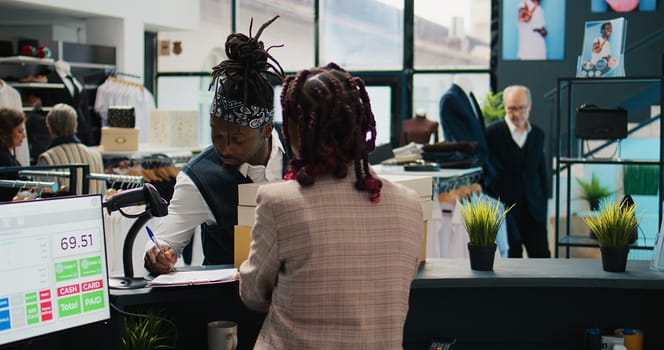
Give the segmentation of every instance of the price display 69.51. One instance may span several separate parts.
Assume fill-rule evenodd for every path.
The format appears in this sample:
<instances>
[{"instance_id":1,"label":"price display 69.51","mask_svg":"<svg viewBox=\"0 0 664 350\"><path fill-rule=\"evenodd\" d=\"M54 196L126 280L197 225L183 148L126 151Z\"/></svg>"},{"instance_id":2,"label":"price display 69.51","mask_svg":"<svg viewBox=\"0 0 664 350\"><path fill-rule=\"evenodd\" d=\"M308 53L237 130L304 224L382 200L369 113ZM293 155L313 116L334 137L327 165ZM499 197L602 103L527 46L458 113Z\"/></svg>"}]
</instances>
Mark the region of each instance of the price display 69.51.
<instances>
[{"instance_id":1,"label":"price display 69.51","mask_svg":"<svg viewBox=\"0 0 664 350\"><path fill-rule=\"evenodd\" d=\"M101 237L98 229L92 229L88 230L77 230L52 234L52 240L54 257L60 257L72 255L76 255L98 251L101 247L100 241Z\"/></svg>"}]
</instances>

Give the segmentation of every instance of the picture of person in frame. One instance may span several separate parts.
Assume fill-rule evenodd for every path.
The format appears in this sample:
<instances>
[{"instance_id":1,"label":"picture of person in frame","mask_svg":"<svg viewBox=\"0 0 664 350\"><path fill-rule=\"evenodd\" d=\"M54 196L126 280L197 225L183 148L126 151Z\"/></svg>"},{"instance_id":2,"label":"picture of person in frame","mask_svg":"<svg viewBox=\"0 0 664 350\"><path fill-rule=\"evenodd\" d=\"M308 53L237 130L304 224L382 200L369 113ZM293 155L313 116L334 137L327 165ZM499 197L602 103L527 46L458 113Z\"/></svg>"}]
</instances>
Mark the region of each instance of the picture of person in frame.
<instances>
[{"instance_id":1,"label":"picture of person in frame","mask_svg":"<svg viewBox=\"0 0 664 350\"><path fill-rule=\"evenodd\" d=\"M565 1L541 0L504 0L501 5L502 9L501 18L502 56L503 60L526 60L530 61L543 60L562 60L564 56L565 38Z\"/></svg>"}]
</instances>

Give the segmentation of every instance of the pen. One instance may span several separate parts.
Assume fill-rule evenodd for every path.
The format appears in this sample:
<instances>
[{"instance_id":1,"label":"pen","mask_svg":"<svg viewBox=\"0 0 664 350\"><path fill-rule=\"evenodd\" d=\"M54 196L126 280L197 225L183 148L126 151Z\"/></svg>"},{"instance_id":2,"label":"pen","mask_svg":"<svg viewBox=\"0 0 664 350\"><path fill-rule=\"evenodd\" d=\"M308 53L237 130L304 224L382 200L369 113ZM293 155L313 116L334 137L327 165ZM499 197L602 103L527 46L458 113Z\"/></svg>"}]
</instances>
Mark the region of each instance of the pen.
<instances>
[{"instance_id":1,"label":"pen","mask_svg":"<svg viewBox=\"0 0 664 350\"><path fill-rule=\"evenodd\" d=\"M156 246L161 254L165 257L166 257L163 250L162 250L155 237L154 234L150 228L146 225L146 230L148 234L149 238Z\"/></svg>"}]
</instances>

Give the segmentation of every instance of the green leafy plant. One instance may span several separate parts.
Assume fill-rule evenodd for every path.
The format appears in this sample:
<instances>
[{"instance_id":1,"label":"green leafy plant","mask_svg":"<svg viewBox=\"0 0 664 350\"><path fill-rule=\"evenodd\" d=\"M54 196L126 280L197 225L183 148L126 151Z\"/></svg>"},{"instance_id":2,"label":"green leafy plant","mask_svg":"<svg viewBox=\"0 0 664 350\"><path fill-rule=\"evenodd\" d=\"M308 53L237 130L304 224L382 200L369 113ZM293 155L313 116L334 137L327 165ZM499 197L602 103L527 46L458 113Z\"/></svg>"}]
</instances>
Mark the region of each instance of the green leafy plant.
<instances>
[{"instance_id":1,"label":"green leafy plant","mask_svg":"<svg viewBox=\"0 0 664 350\"><path fill-rule=\"evenodd\" d=\"M149 309L142 312L145 317L129 316L124 316L124 333L121 341L125 350L148 350L173 349L173 346L169 344L173 339L168 335L171 326L164 323L165 319L157 312Z\"/></svg>"},{"instance_id":2,"label":"green leafy plant","mask_svg":"<svg viewBox=\"0 0 664 350\"><path fill-rule=\"evenodd\" d=\"M504 119L506 113L504 108L503 101L503 92L501 91L494 93L490 91L487 94L482 107L482 113L484 118L485 124L489 124L495 121Z\"/></svg>"},{"instance_id":3,"label":"green leafy plant","mask_svg":"<svg viewBox=\"0 0 664 350\"><path fill-rule=\"evenodd\" d=\"M601 246L629 246L633 233L637 228L638 224L638 220L635 214L636 205L622 205L613 200L608 200L602 203L602 209L595 215L588 216L583 218L584 221L590 228L596 236Z\"/></svg>"},{"instance_id":4,"label":"green leafy plant","mask_svg":"<svg viewBox=\"0 0 664 350\"><path fill-rule=\"evenodd\" d=\"M470 239L470 244L475 245L488 246L495 243L498 230L507 213L512 209L513 205L501 212L501 202L481 196L475 199L464 201L461 205L461 210L463 217L465 226Z\"/></svg>"},{"instance_id":5,"label":"green leafy plant","mask_svg":"<svg viewBox=\"0 0 664 350\"><path fill-rule=\"evenodd\" d=\"M582 179L577 177L576 179L577 183L581 186L581 193L578 198L586 200L589 204L591 210L597 210L599 207L599 202L605 198L613 194L613 192L608 187L600 185L599 180L593 172L592 174L590 183Z\"/></svg>"}]
</instances>

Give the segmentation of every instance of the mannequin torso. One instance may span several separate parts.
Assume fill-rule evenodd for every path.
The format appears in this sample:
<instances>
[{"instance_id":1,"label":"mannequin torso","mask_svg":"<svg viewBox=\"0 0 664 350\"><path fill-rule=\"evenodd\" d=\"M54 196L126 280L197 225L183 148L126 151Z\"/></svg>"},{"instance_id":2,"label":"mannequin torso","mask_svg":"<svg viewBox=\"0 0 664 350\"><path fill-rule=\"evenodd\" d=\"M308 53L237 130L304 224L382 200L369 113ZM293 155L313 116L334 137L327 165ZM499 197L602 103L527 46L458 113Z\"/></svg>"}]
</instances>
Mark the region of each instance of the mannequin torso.
<instances>
[{"instance_id":1,"label":"mannequin torso","mask_svg":"<svg viewBox=\"0 0 664 350\"><path fill-rule=\"evenodd\" d=\"M425 116L417 116L414 118L403 121L402 132L400 143L400 145L404 145L413 142L421 144L429 144L432 133L434 136L434 142L438 143L438 123L427 119Z\"/></svg>"}]
</instances>

